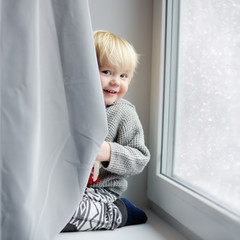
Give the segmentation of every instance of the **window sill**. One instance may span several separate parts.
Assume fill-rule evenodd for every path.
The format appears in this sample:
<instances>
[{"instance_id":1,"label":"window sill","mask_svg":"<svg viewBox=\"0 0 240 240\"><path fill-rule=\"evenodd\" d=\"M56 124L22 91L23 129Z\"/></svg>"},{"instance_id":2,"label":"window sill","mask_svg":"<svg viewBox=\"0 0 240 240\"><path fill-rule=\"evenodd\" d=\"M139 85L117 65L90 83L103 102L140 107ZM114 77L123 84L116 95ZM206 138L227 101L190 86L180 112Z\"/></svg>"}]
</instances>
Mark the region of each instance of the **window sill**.
<instances>
[{"instance_id":1,"label":"window sill","mask_svg":"<svg viewBox=\"0 0 240 240\"><path fill-rule=\"evenodd\" d=\"M164 221L159 217L156 213L149 209L144 209L148 215L148 219L147 223L139 225L129 226L114 230L115 231L101 231L85 232L63 233L59 234L54 240L91 240L95 239L100 240L113 240L111 239L118 240L126 239L137 240L147 240L145 239L154 240L187 240L182 235Z\"/></svg>"}]
</instances>

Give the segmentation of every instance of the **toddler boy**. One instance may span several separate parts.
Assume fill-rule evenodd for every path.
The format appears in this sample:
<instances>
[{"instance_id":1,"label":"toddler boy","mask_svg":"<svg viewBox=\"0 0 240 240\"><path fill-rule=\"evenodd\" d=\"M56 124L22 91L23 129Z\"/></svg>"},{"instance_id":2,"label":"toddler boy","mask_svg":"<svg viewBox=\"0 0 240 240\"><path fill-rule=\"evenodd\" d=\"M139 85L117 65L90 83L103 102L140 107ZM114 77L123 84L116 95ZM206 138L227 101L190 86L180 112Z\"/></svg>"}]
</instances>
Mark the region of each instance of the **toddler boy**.
<instances>
[{"instance_id":1,"label":"toddler boy","mask_svg":"<svg viewBox=\"0 0 240 240\"><path fill-rule=\"evenodd\" d=\"M142 171L147 164L150 158L150 153L145 145L143 129L134 106L128 101L123 99L135 71L138 61L138 56L133 46L124 39L107 31L95 31L94 38L101 82L106 110L108 125L108 134L99 151L96 161L100 166L98 180L90 178L82 200L72 218L63 230L63 232L105 229L113 229L124 226L143 223L147 221L146 213L126 199L120 197L127 188L127 177L138 174Z\"/></svg>"}]
</instances>

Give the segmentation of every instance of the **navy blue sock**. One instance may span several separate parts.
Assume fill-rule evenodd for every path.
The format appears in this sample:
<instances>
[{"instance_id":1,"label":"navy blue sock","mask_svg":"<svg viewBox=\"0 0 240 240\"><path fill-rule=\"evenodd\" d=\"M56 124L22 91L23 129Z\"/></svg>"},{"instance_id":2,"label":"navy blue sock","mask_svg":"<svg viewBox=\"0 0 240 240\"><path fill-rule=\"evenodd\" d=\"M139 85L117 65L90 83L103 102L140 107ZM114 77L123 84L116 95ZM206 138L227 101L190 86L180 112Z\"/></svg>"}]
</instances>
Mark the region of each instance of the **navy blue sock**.
<instances>
[{"instance_id":1,"label":"navy blue sock","mask_svg":"<svg viewBox=\"0 0 240 240\"><path fill-rule=\"evenodd\" d=\"M148 218L144 211L137 207L132 203L128 200L124 198L120 198L124 203L126 207L128 216L127 219L125 226L130 225L141 224L146 222Z\"/></svg>"}]
</instances>

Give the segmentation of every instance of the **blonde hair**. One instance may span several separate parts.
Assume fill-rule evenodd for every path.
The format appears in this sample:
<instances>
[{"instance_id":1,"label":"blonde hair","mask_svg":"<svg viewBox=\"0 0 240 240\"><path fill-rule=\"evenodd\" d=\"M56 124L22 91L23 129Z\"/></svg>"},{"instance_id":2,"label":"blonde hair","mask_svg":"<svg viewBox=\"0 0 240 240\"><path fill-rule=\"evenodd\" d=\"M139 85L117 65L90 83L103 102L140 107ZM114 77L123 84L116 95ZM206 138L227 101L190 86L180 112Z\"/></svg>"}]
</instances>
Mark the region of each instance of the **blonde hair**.
<instances>
[{"instance_id":1,"label":"blonde hair","mask_svg":"<svg viewBox=\"0 0 240 240\"><path fill-rule=\"evenodd\" d=\"M132 45L124 39L110 32L103 30L97 30L99 31L95 31L93 35L94 37L96 53L99 67L101 67L102 66L104 61L106 61L112 66L120 66L128 71L129 77L129 83L133 76L138 63L138 55Z\"/></svg>"}]
</instances>

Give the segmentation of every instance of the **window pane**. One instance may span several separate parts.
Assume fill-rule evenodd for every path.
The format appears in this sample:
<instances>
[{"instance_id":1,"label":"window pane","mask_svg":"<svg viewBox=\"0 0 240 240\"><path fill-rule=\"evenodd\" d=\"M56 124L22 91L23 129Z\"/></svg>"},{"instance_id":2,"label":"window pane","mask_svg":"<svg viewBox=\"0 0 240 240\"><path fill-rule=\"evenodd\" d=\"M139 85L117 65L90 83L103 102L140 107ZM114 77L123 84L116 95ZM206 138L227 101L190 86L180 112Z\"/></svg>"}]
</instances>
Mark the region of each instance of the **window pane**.
<instances>
[{"instance_id":1,"label":"window pane","mask_svg":"<svg viewBox=\"0 0 240 240\"><path fill-rule=\"evenodd\" d=\"M240 213L240 0L181 0L180 17L180 28L179 51L176 116L174 160L173 169L173 176L181 181L232 209L234 211Z\"/></svg>"}]
</instances>

